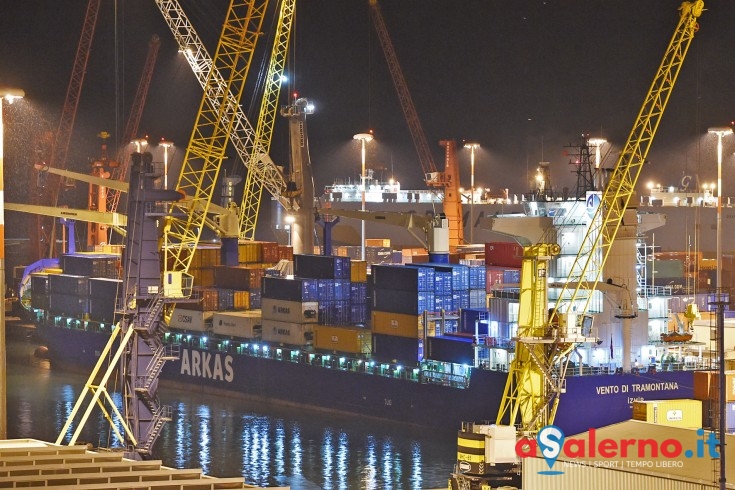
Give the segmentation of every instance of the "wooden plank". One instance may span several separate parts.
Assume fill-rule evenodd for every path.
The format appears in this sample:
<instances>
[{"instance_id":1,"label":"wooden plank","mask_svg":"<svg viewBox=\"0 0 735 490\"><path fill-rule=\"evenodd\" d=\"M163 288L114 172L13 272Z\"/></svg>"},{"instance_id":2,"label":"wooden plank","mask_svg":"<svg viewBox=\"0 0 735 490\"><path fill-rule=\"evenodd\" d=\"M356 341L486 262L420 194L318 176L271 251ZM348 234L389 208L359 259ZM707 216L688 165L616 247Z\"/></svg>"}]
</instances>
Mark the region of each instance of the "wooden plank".
<instances>
[{"instance_id":1,"label":"wooden plank","mask_svg":"<svg viewBox=\"0 0 735 490\"><path fill-rule=\"evenodd\" d=\"M0 478L28 475L75 473L89 473L109 471L118 471L151 470L160 469L163 461L159 460L137 461L124 459L120 461L88 462L65 464L33 465L34 464L16 466L0 467Z\"/></svg>"}]
</instances>

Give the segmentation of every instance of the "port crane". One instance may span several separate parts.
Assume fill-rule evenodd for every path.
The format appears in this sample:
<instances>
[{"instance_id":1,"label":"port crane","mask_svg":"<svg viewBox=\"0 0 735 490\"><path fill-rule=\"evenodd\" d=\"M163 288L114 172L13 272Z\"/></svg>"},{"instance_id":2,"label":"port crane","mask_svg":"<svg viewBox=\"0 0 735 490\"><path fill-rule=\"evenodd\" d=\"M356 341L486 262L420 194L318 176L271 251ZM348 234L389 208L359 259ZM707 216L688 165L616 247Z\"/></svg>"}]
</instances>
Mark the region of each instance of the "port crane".
<instances>
[{"instance_id":1,"label":"port crane","mask_svg":"<svg viewBox=\"0 0 735 490\"><path fill-rule=\"evenodd\" d=\"M89 0L86 11L82 30L59 123L50 146L49 163L57 168L66 169L67 159L73 128L89 57L100 6L100 0ZM43 216L37 216L36 221L36 226L31 228L30 242L36 249L32 255L37 259L44 257L53 257L56 238L56 222ZM38 189L34 198L34 204L39 205L57 206L60 193L64 183L61 179L52 179L47 182L44 189Z\"/></svg>"},{"instance_id":2,"label":"port crane","mask_svg":"<svg viewBox=\"0 0 735 490\"><path fill-rule=\"evenodd\" d=\"M567 281L561 286L555 306L548 311L548 262L559 252L559 244L542 242L525 247L521 278L518 336L515 357L512 363L497 420L500 425L507 416L511 425L517 425L522 435L533 436L543 427L553 423L560 398L564 391L566 373L571 353L577 344L596 340L587 313L593 293L602 277L603 268L615 245L616 238L627 236L637 223L636 209L629 208L636 183L694 35L698 28L697 20L703 11L703 0L681 3L679 21L626 143L619 157L583 240Z\"/></svg>"},{"instance_id":3,"label":"port crane","mask_svg":"<svg viewBox=\"0 0 735 490\"><path fill-rule=\"evenodd\" d=\"M304 172L310 172L310 165L304 165L300 181L298 172L292 169L291 176L286 176L281 167L276 165L269 156L268 151L280 86L283 80L283 73L295 8L295 0L287 0L282 2L276 36L271 56L258 126L260 133L254 129L241 108L237 106L236 118L231 130L230 138L240 159L248 171L241 207L238 232L240 238L252 240L254 236L263 188L275 197L284 208L296 217L295 228L305 230L295 235L303 236L305 241L294 244L294 251L309 250L314 221L313 204L307 196L302 195L303 188L311 184L310 176ZM203 89L210 75L219 80L222 76L177 0L156 0L156 4L192 70ZM287 113L298 113L299 117L289 118L291 126L300 126L302 137L298 140L304 143L306 111L286 108ZM293 165L299 165L297 160ZM312 107L308 104L305 109Z\"/></svg>"},{"instance_id":4,"label":"port crane","mask_svg":"<svg viewBox=\"0 0 735 490\"><path fill-rule=\"evenodd\" d=\"M377 0L369 0L371 16L395 87L418 155L427 186L442 189L444 194L443 210L449 225L449 247L453 249L464 242L461 203L459 189L459 173L456 161L456 147L454 142L449 140L440 141L440 145L445 148L445 167L443 172L438 170L428 144L412 98Z\"/></svg>"}]
</instances>

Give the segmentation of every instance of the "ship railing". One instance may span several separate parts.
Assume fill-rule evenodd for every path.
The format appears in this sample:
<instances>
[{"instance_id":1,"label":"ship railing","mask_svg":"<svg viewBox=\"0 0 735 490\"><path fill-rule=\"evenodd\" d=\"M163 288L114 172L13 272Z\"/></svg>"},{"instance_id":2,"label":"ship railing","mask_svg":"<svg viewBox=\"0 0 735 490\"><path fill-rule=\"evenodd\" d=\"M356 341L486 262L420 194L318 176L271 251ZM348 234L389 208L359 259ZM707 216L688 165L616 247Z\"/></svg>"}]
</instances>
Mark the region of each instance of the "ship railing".
<instances>
[{"instance_id":1,"label":"ship railing","mask_svg":"<svg viewBox=\"0 0 735 490\"><path fill-rule=\"evenodd\" d=\"M465 389L469 387L469 377L463 375L443 372L426 369L422 369L420 379L423 384L432 384Z\"/></svg>"}]
</instances>

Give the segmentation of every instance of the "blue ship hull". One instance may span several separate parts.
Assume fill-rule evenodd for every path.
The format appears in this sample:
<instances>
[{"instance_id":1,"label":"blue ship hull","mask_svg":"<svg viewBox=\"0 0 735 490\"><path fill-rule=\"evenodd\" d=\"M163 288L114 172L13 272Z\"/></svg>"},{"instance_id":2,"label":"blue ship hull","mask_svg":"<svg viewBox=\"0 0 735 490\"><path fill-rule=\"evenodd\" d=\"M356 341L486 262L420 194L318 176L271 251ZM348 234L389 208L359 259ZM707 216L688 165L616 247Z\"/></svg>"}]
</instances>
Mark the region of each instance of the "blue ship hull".
<instances>
[{"instance_id":1,"label":"blue ship hull","mask_svg":"<svg viewBox=\"0 0 735 490\"><path fill-rule=\"evenodd\" d=\"M182 345L180 359L166 363L162 373L163 382L199 392L250 397L259 400L378 418L441 430L456 430L463 421L495 421L508 376L505 372L480 369L472 369L467 387L422 383L397 376L386 376L361 370L310 365L306 363L219 351ZM566 393L562 396L555 422L568 435L631 419L633 400L688 398L693 396L693 371L674 371L642 374L568 376ZM109 333L38 324L37 333L49 350L49 356L54 366L90 373L109 339Z\"/></svg>"}]
</instances>

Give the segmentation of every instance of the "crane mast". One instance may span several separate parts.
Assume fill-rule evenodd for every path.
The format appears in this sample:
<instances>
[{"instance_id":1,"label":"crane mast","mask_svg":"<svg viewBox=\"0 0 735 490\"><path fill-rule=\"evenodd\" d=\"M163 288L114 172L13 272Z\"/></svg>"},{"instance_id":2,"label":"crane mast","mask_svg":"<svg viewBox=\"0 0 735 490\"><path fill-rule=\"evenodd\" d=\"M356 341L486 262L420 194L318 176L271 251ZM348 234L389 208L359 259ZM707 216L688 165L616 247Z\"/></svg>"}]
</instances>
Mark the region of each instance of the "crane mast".
<instances>
[{"instance_id":1,"label":"crane mast","mask_svg":"<svg viewBox=\"0 0 735 490\"><path fill-rule=\"evenodd\" d=\"M428 144L397 56L377 0L369 0L371 14L378 37L407 123L417 152L426 184L430 187L441 188L444 192L444 212L449 222L450 239L450 247L454 248L463 242L463 229L461 207L461 202L459 198L459 182L456 164L453 169L447 168L442 172L438 171ZM443 141L441 145L448 149ZM446 163L450 163L448 154ZM453 155L451 159L453 164L455 159Z\"/></svg>"},{"instance_id":2,"label":"crane mast","mask_svg":"<svg viewBox=\"0 0 735 490\"><path fill-rule=\"evenodd\" d=\"M628 209L642 168L685 57L698 26L697 21L703 10L703 0L681 3L678 24L631 131L592 219L568 278L559 292L558 299L553 309L547 311L547 266L552 256L559 253L559 245L542 243L524 248L524 257L521 274L521 290L518 335L515 358L512 363L497 420L499 425L505 416L509 416L511 424L519 424L521 432L531 436L546 425L553 423L560 397L564 390L566 371L570 355L576 344L595 340L584 320L593 292L600 280L603 268L621 226L635 224L637 218L634 210Z\"/></svg>"},{"instance_id":3,"label":"crane mast","mask_svg":"<svg viewBox=\"0 0 735 490\"><path fill-rule=\"evenodd\" d=\"M262 100L255 132L255 142L251 150L241 205L240 224L239 229L241 238L251 240L255 239L255 233L264 184L264 176L268 176L268 169L259 152L269 153L275 121L278 111L278 104L295 12L296 0L282 0L278 18L275 37L267 71L264 94ZM303 186L303 180L296 180L298 188Z\"/></svg>"}]
</instances>

